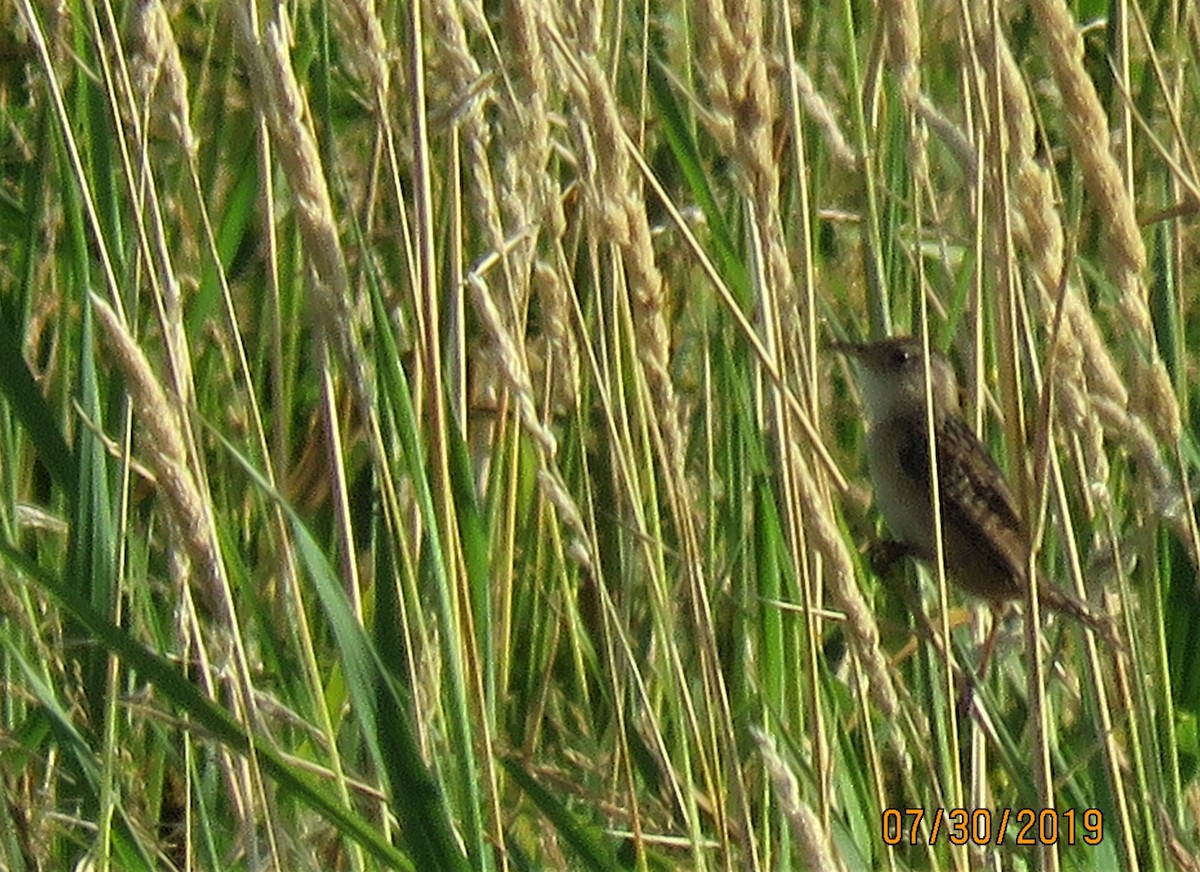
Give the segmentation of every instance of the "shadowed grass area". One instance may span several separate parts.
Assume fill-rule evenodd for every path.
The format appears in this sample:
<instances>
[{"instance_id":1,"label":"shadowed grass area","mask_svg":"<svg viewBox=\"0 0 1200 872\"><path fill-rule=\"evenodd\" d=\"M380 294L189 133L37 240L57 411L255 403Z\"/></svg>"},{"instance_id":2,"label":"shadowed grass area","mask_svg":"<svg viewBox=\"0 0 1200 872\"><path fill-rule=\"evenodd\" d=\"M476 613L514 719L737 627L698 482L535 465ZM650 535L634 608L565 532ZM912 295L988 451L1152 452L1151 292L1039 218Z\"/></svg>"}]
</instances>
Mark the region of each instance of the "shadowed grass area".
<instances>
[{"instance_id":1,"label":"shadowed grass area","mask_svg":"<svg viewBox=\"0 0 1200 872\"><path fill-rule=\"evenodd\" d=\"M1182 868L1198 853L1200 542L1191 495L1200 460L1194 435L1199 111L1191 8L1168 2L693 4L386 3L42 6L16 0L0 16L0 829L0 869L748 869ZM1029 604L998 617L923 565L877 560L885 530L871 504L855 384L831 340L922 333L956 363L969 422L995 455L1034 534L1037 570L1114 621L1120 645ZM1000 621L990 667L981 671L984 640Z\"/></svg>"}]
</instances>

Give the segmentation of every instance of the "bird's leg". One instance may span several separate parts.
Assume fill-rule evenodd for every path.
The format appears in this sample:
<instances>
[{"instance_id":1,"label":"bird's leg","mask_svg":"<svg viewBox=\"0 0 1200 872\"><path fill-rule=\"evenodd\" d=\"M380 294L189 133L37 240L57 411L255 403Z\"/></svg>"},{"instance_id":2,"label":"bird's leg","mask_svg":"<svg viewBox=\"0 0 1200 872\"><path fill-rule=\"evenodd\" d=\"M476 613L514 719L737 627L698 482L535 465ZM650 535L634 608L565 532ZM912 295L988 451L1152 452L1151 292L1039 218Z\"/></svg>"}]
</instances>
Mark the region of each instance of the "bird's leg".
<instances>
[{"instance_id":1,"label":"bird's leg","mask_svg":"<svg viewBox=\"0 0 1200 872\"><path fill-rule=\"evenodd\" d=\"M878 539L868 547L865 556L874 573L881 578L887 577L897 562L905 558L920 558L924 556L916 549L904 542L896 540Z\"/></svg>"},{"instance_id":2,"label":"bird's leg","mask_svg":"<svg viewBox=\"0 0 1200 872\"><path fill-rule=\"evenodd\" d=\"M964 670L964 686L956 707L956 711L960 718L965 718L971 711L975 687L985 681L1003 618L1004 606L994 602L991 607L991 627L982 647L980 662L977 671L973 676L968 670Z\"/></svg>"}]
</instances>

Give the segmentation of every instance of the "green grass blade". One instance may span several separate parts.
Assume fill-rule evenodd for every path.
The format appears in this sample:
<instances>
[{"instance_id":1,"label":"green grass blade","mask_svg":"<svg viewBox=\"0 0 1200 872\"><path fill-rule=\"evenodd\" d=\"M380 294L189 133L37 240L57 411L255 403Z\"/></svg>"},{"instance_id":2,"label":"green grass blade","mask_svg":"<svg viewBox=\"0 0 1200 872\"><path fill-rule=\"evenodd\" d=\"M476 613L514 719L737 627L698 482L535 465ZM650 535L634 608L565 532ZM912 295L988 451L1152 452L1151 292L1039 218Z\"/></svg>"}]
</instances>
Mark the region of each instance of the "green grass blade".
<instances>
[{"instance_id":1,"label":"green grass blade","mask_svg":"<svg viewBox=\"0 0 1200 872\"><path fill-rule=\"evenodd\" d=\"M244 729L227 711L203 696L199 689L171 662L147 649L124 630L93 609L89 603L61 581L56 579L6 544L0 543L0 553L13 568L32 581L84 628L101 648L119 658L125 668L147 683L179 712L224 746L241 755L248 754L250 739ZM349 838L355 840L382 862L399 869L416 869L411 860L387 841L376 827L333 799L333 786L323 785L291 763L269 743L259 740L256 745L259 764L284 792L325 818Z\"/></svg>"}]
</instances>

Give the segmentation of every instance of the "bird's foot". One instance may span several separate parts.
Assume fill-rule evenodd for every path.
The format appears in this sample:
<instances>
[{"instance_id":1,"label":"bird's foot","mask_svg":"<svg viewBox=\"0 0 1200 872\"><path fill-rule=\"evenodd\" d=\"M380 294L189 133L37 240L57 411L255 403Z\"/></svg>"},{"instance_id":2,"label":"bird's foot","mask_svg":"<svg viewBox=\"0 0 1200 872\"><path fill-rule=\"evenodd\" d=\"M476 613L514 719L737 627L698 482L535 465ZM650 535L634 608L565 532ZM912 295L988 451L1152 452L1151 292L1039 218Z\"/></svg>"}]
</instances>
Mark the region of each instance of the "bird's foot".
<instances>
[{"instance_id":1,"label":"bird's foot","mask_svg":"<svg viewBox=\"0 0 1200 872\"><path fill-rule=\"evenodd\" d=\"M873 542L866 550L865 556L873 572L880 577L887 577L899 561L905 558L914 558L918 556L916 551L906 543L896 540L879 539Z\"/></svg>"}]
</instances>

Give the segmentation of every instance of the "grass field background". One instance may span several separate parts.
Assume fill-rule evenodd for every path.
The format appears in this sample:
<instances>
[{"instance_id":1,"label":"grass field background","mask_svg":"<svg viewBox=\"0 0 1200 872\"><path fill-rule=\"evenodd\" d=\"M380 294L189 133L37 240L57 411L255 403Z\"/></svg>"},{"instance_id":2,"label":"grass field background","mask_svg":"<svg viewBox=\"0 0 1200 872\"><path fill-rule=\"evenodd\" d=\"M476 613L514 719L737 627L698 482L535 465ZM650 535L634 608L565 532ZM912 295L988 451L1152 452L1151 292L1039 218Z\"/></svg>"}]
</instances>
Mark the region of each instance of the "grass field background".
<instances>
[{"instance_id":1,"label":"grass field background","mask_svg":"<svg viewBox=\"0 0 1200 872\"><path fill-rule=\"evenodd\" d=\"M1093 1L545 4L532 0L253 4L0 2L0 869L420 870L1193 869L1200 844L1200 593L1193 489L1200 467L1190 414L1196 400L1200 18L1192 3ZM891 333L923 334L957 363L970 422L998 457L1036 536L1032 559L1046 576L1113 617L1117 641L1055 616L1004 618L993 662L965 705L991 615L932 571L903 562L881 576L866 555L883 532L870 503L853 375L828 342ZM970 809L968 838L956 840L954 808Z\"/></svg>"}]
</instances>

